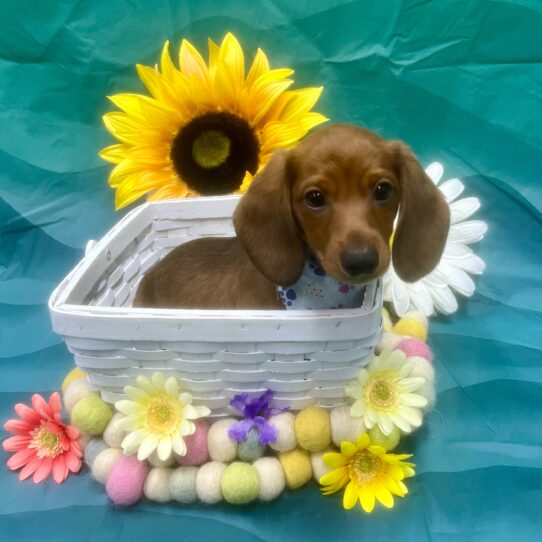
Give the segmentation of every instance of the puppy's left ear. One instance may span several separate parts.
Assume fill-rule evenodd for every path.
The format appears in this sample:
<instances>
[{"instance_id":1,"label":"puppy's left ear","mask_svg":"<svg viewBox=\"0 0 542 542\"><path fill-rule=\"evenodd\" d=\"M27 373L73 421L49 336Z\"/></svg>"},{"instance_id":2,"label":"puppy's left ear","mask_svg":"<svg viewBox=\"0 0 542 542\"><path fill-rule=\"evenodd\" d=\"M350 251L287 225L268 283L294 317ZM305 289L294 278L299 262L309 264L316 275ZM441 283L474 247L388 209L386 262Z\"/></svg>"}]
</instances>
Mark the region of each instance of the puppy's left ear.
<instances>
[{"instance_id":1,"label":"puppy's left ear","mask_svg":"<svg viewBox=\"0 0 542 542\"><path fill-rule=\"evenodd\" d=\"M392 257L395 270L402 279L408 282L415 282L429 273L436 267L440 260L446 243L450 225L450 214L449 207L441 192L426 174L408 146L401 142L391 142L396 161L400 185L401 198L399 208L399 217L392 248Z\"/></svg>"}]
</instances>

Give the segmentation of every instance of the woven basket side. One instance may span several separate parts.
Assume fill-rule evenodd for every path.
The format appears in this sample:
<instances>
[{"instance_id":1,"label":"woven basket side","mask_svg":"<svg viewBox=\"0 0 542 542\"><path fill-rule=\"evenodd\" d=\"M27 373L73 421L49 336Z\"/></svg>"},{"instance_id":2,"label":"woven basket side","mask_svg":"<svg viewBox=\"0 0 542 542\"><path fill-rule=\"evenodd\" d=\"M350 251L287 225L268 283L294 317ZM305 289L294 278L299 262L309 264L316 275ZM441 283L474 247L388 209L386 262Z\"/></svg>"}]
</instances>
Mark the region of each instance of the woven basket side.
<instances>
[{"instance_id":1,"label":"woven basket side","mask_svg":"<svg viewBox=\"0 0 542 542\"><path fill-rule=\"evenodd\" d=\"M217 218L199 218L170 220L166 219L155 219L149 227L133 240L129 242L125 249L112 261L85 301L88 305L118 307L131 306L140 281L145 273L168 254L175 247L200 237L215 236L225 237L235 235L231 219L219 217Z\"/></svg>"}]
</instances>

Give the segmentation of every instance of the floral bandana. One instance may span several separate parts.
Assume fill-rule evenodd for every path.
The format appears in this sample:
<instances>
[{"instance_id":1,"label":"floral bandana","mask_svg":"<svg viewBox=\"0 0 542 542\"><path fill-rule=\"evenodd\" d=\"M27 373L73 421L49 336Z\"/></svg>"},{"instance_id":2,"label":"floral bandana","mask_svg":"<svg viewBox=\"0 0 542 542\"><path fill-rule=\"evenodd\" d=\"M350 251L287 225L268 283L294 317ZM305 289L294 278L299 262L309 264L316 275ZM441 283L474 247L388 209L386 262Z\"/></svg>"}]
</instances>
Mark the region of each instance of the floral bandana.
<instances>
[{"instance_id":1,"label":"floral bandana","mask_svg":"<svg viewBox=\"0 0 542 542\"><path fill-rule=\"evenodd\" d=\"M286 309L297 310L318 310L335 309L356 308L361 307L365 296L366 284L352 284L335 280L326 274L324 270L314 257L310 256L306 260L302 274L296 282L289 287L277 286L277 292Z\"/></svg>"}]
</instances>

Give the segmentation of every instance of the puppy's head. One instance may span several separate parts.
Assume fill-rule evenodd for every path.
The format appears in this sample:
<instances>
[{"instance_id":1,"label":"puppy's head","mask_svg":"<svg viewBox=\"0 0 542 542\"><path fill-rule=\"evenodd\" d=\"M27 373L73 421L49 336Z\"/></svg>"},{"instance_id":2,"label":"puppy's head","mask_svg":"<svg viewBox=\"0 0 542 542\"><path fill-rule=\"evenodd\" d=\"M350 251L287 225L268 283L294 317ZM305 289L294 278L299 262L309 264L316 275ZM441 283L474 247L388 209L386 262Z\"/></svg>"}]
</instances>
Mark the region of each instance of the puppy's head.
<instances>
[{"instance_id":1,"label":"puppy's head","mask_svg":"<svg viewBox=\"0 0 542 542\"><path fill-rule=\"evenodd\" d=\"M382 275L390 263L390 242L395 216L399 213L392 248L395 269L404 280L415 281L430 272L437 264L442 254L449 229L449 208L440 192L427 176L407 146L400 142L387 141L364 129L346 125L330 125L308 136L292 152L277 151L267 165L255 179L234 214L234 224L238 238L256 267L268 278L277 284L288 285L296 281L303 268L307 248L315 255L328 274L338 280L350 282L365 282Z\"/></svg>"}]
</instances>

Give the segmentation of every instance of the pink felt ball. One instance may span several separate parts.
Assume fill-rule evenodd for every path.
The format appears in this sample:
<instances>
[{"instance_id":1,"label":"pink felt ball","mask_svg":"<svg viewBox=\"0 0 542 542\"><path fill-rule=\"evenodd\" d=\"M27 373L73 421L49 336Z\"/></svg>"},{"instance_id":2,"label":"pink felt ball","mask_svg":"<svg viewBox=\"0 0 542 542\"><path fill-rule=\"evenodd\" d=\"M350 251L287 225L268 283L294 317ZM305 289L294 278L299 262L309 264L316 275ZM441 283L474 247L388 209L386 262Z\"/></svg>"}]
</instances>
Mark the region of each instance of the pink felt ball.
<instances>
[{"instance_id":1,"label":"pink felt ball","mask_svg":"<svg viewBox=\"0 0 542 542\"><path fill-rule=\"evenodd\" d=\"M421 357L425 359L429 362L432 362L433 356L432 352L428 346L425 342L419 339L413 338L405 338L395 347L405 353L407 357L416 356Z\"/></svg>"},{"instance_id":2,"label":"pink felt ball","mask_svg":"<svg viewBox=\"0 0 542 542\"><path fill-rule=\"evenodd\" d=\"M143 497L143 487L149 468L146 462L140 461L134 456L123 456L117 462L113 468L106 482L106 491L110 499L116 504L120 506L129 506L138 502Z\"/></svg>"},{"instance_id":3,"label":"pink felt ball","mask_svg":"<svg viewBox=\"0 0 542 542\"><path fill-rule=\"evenodd\" d=\"M176 454L177 461L180 465L187 466L197 466L201 465L207 461L209 457L207 443L209 426L207 422L201 419L194 422L196 427L195 433L184 438L187 449L186 455L182 456Z\"/></svg>"}]
</instances>

